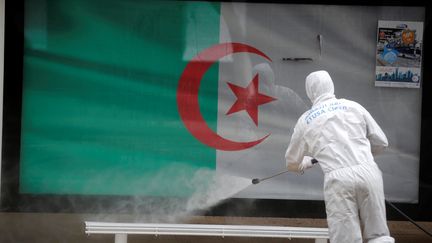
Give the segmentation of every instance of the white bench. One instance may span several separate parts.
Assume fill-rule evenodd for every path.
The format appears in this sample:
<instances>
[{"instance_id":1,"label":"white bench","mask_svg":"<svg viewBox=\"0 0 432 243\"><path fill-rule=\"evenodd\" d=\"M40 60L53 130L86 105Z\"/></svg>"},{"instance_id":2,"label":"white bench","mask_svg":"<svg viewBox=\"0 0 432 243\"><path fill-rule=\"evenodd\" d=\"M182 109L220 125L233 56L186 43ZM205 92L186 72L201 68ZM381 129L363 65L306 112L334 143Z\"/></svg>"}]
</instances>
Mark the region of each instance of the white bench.
<instances>
[{"instance_id":1,"label":"white bench","mask_svg":"<svg viewBox=\"0 0 432 243\"><path fill-rule=\"evenodd\" d=\"M85 232L88 234L115 234L115 243L127 243L127 235L134 234L153 235L157 236L162 235L204 236L237 237L259 237L282 238L292 238L315 239L315 243L326 243L329 236L327 228L295 227L269 226L237 225L195 224L157 224L135 223L120 223L98 222L93 222L85 221Z\"/></svg>"}]
</instances>

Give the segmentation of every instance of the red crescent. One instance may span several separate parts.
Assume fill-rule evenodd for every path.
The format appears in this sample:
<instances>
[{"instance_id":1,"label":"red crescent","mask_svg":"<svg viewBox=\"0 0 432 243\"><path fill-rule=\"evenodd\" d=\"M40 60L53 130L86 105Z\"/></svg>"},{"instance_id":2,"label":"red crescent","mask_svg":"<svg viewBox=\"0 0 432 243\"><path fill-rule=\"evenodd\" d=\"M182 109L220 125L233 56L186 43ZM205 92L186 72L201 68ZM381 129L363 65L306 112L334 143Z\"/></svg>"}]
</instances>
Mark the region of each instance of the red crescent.
<instances>
[{"instance_id":1,"label":"red crescent","mask_svg":"<svg viewBox=\"0 0 432 243\"><path fill-rule=\"evenodd\" d=\"M246 149L254 146L260 143L271 134L269 134L255 141L243 142L238 142L226 139L220 136L211 129L207 124L200 111L198 100L198 93L201 80L204 75L211 65L221 58L233 53L246 52L253 53L263 57L268 60L271 61L269 57L257 49L248 45L240 43L222 43L204 50L195 56L186 66L180 78L177 91L177 103L180 116L186 127L194 137L203 143L218 150L231 151L236 151Z\"/></svg>"}]
</instances>

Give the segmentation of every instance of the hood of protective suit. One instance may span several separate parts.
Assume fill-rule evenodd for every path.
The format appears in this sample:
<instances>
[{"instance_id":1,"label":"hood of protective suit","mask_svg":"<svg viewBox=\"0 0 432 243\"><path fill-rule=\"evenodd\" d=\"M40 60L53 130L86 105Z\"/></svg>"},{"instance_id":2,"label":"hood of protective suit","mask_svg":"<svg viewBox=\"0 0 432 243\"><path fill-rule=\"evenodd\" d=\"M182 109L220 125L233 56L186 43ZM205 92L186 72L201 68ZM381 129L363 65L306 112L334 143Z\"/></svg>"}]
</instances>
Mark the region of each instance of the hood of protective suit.
<instances>
[{"instance_id":1,"label":"hood of protective suit","mask_svg":"<svg viewBox=\"0 0 432 243\"><path fill-rule=\"evenodd\" d=\"M334 87L333 82L328 72L323 70L319 71L318 71L310 73L306 78L305 86L307 95L311 101L314 105L320 101L324 99L330 98L334 98Z\"/></svg>"}]
</instances>

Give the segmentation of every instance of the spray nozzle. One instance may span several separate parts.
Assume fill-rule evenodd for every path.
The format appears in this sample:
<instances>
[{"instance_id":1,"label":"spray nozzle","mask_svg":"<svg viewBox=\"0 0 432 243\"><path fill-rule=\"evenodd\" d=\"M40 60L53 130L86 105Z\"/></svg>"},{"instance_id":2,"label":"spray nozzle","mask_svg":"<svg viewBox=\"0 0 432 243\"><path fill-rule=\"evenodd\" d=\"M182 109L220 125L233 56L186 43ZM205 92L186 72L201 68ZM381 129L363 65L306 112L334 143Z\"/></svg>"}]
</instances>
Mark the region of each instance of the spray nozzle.
<instances>
[{"instance_id":1,"label":"spray nozzle","mask_svg":"<svg viewBox=\"0 0 432 243\"><path fill-rule=\"evenodd\" d=\"M260 179L256 178L255 177L252 181L252 184L258 184L260 181Z\"/></svg>"}]
</instances>

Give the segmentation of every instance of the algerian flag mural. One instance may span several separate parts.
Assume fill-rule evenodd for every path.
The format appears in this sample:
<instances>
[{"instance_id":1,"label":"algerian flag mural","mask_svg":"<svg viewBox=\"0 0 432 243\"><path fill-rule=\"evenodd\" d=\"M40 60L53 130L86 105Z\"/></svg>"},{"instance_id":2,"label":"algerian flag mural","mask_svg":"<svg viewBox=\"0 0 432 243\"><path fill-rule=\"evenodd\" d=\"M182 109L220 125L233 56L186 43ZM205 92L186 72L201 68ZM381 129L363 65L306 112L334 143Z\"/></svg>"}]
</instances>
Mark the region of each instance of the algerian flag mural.
<instances>
[{"instance_id":1,"label":"algerian flag mural","mask_svg":"<svg viewBox=\"0 0 432 243\"><path fill-rule=\"evenodd\" d=\"M20 192L34 194L132 195L155 196L188 196L197 189L197 175L206 176L210 172L250 179L269 176L285 169L284 154L296 121L310 106L304 91L304 77L311 71L328 68L335 81L336 93L355 97L369 109L381 125L387 125L394 121L405 121L406 116L395 113L382 116L382 110L393 111L394 102L382 103L382 107L367 105L369 101L378 102L395 96L369 87L367 70L374 72L374 65L366 67L369 44L364 44L361 55L345 56L356 51L345 44L358 40L346 40L357 35L371 40L370 47L374 48L375 31L368 36L368 29L376 30L374 19L379 19L378 11L346 6L323 9L317 6L274 4L228 3L185 1L69 1L63 0L51 1L26 1L23 99L20 174ZM384 161L394 161L398 166L383 163L384 177L393 197L402 201L415 201L417 197L418 173L419 122L406 122L405 126L412 136L405 142L396 140L397 126L383 126L391 143L395 144L385 156L378 158ZM322 173L317 166L302 176L292 173L283 175L255 186L248 186L233 196L253 198L294 199L322 199ZM416 111L420 94L397 94L400 103L410 99L412 119L421 113ZM347 19L361 16L366 21L352 29L353 21L340 21L333 17L348 12ZM309 58L313 61L283 62L283 57ZM356 35L338 35L335 29L356 30ZM387 17L400 14L397 8L388 8ZM348 85L344 82L354 72L358 78ZM399 168L397 173L388 173L389 168ZM324 49L322 39L316 39L319 33L325 38ZM374 60L373 48L369 56Z\"/></svg>"}]
</instances>

